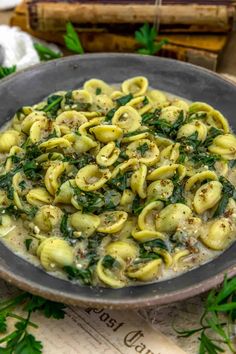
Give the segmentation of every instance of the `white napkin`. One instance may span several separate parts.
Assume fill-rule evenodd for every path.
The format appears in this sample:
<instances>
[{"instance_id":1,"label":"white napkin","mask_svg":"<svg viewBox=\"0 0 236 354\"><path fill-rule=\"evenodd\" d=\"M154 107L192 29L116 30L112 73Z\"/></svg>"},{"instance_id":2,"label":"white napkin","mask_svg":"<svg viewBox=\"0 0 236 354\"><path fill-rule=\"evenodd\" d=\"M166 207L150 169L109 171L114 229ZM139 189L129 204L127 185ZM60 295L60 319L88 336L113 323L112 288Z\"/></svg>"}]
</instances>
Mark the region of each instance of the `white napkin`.
<instances>
[{"instance_id":1,"label":"white napkin","mask_svg":"<svg viewBox=\"0 0 236 354\"><path fill-rule=\"evenodd\" d=\"M13 8L20 3L21 0L0 0L0 10L5 10Z\"/></svg>"},{"instance_id":2,"label":"white napkin","mask_svg":"<svg viewBox=\"0 0 236 354\"><path fill-rule=\"evenodd\" d=\"M46 43L46 42L36 39L32 37L28 34L22 31L16 27L10 27L6 25L0 25L0 65L7 67L11 67L16 64L16 70L18 71L40 62L39 56L33 46L34 42L42 43L54 50L60 52L59 48L55 45Z\"/></svg>"}]
</instances>

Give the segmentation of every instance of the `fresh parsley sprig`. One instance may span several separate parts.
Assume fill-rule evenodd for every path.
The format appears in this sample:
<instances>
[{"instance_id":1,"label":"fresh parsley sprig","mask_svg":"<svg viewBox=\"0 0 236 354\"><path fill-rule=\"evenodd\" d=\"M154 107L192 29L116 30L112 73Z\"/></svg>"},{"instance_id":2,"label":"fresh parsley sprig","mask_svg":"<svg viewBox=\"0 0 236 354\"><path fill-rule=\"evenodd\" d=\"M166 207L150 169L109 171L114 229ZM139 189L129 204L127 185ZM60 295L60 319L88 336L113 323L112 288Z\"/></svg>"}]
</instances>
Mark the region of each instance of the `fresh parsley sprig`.
<instances>
[{"instance_id":1,"label":"fresh parsley sprig","mask_svg":"<svg viewBox=\"0 0 236 354\"><path fill-rule=\"evenodd\" d=\"M225 352L225 348L222 347L222 342L232 353L236 353L236 349L233 343L231 329L235 323L236 317L236 276L230 280L225 276L223 284L221 288L210 291L205 301L203 313L200 320L200 326L197 328L180 330L173 327L180 337L189 337L196 333L199 333L199 338L200 343L199 348L199 354L216 354Z\"/></svg>"},{"instance_id":2,"label":"fresh parsley sprig","mask_svg":"<svg viewBox=\"0 0 236 354\"><path fill-rule=\"evenodd\" d=\"M44 316L48 318L61 319L65 317L64 305L35 296L24 292L6 301L0 302L0 333L7 333L5 336L4 335L0 337L0 354L41 354L43 346L41 342L37 340L33 335L28 332L30 327L38 328L38 325L30 321L33 312L40 311ZM15 327L9 334L7 332L8 326L8 318L13 318L16 320ZM26 317L21 316L14 312L16 307L21 308L26 312Z\"/></svg>"},{"instance_id":3,"label":"fresh parsley sprig","mask_svg":"<svg viewBox=\"0 0 236 354\"><path fill-rule=\"evenodd\" d=\"M51 49L48 47L42 44L38 43L34 43L34 47L38 54L41 61L46 61L59 58L62 56L60 52L56 52Z\"/></svg>"},{"instance_id":4,"label":"fresh parsley sprig","mask_svg":"<svg viewBox=\"0 0 236 354\"><path fill-rule=\"evenodd\" d=\"M64 40L67 48L73 52L77 53L78 54L83 54L84 52L80 39L73 25L69 22L66 26L66 33L64 36Z\"/></svg>"},{"instance_id":5,"label":"fresh parsley sprig","mask_svg":"<svg viewBox=\"0 0 236 354\"><path fill-rule=\"evenodd\" d=\"M16 65L15 65L11 67L6 67L0 66L0 79L1 79L15 72L16 70Z\"/></svg>"},{"instance_id":6,"label":"fresh parsley sprig","mask_svg":"<svg viewBox=\"0 0 236 354\"><path fill-rule=\"evenodd\" d=\"M147 23L145 23L140 29L135 32L135 39L142 47L137 50L138 53L146 55L155 55L164 45L168 43L168 39L163 39L157 43L156 40L158 34L157 30L153 25L152 27Z\"/></svg>"}]
</instances>

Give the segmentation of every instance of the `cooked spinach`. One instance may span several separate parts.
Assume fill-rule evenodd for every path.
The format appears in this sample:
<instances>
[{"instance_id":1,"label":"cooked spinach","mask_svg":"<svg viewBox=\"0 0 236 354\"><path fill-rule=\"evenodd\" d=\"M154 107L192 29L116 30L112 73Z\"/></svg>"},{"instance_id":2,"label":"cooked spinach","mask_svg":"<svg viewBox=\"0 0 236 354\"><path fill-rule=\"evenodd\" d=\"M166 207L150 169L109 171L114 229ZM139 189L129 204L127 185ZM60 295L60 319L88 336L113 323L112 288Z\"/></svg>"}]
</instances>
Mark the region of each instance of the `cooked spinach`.
<instances>
[{"instance_id":1,"label":"cooked spinach","mask_svg":"<svg viewBox=\"0 0 236 354\"><path fill-rule=\"evenodd\" d=\"M69 281L70 280L78 280L83 284L87 285L91 285L92 283L92 272L90 268L84 269L83 268L79 269L71 266L66 266L63 268L66 273L67 273Z\"/></svg>"},{"instance_id":2,"label":"cooked spinach","mask_svg":"<svg viewBox=\"0 0 236 354\"><path fill-rule=\"evenodd\" d=\"M149 100L147 96L145 96L145 98L144 98L142 103L144 104L142 105L147 105L149 102Z\"/></svg>"},{"instance_id":3,"label":"cooked spinach","mask_svg":"<svg viewBox=\"0 0 236 354\"><path fill-rule=\"evenodd\" d=\"M41 179L42 178L41 174L42 170L41 166L34 160L26 160L23 166L23 170L26 177L34 181L37 181Z\"/></svg>"},{"instance_id":4,"label":"cooked spinach","mask_svg":"<svg viewBox=\"0 0 236 354\"><path fill-rule=\"evenodd\" d=\"M33 239L25 239L24 242L25 246L27 251L29 251L31 243L33 242Z\"/></svg>"},{"instance_id":5,"label":"cooked spinach","mask_svg":"<svg viewBox=\"0 0 236 354\"><path fill-rule=\"evenodd\" d=\"M42 153L42 152L38 146L37 144L27 144L27 146L25 146L25 150L26 150L24 158L29 160L34 159L41 155Z\"/></svg>"},{"instance_id":6,"label":"cooked spinach","mask_svg":"<svg viewBox=\"0 0 236 354\"><path fill-rule=\"evenodd\" d=\"M113 257L109 255L105 255L102 261L102 266L105 268L110 269L112 268L118 263L116 259Z\"/></svg>"},{"instance_id":7,"label":"cooked spinach","mask_svg":"<svg viewBox=\"0 0 236 354\"><path fill-rule=\"evenodd\" d=\"M143 157L145 154L149 149L149 147L147 143L145 141L145 143L137 147L137 151L140 152L141 156Z\"/></svg>"},{"instance_id":8,"label":"cooked spinach","mask_svg":"<svg viewBox=\"0 0 236 354\"><path fill-rule=\"evenodd\" d=\"M236 200L236 191L235 187L231 184L229 180L222 176L220 176L219 179L220 182L223 186L222 192L222 196L220 200L217 208L214 214L214 217L218 217L222 215L225 211L228 204L230 198L234 198L232 199Z\"/></svg>"},{"instance_id":9,"label":"cooked spinach","mask_svg":"<svg viewBox=\"0 0 236 354\"><path fill-rule=\"evenodd\" d=\"M190 153L189 159L199 166L206 165L210 168L208 169L214 169L214 164L215 166L216 161L220 160L220 156L207 153L208 152L204 152L194 151L191 155Z\"/></svg>"},{"instance_id":10,"label":"cooked spinach","mask_svg":"<svg viewBox=\"0 0 236 354\"><path fill-rule=\"evenodd\" d=\"M51 95L53 96L49 96L47 100L47 104L46 107L43 108L43 111L47 113L48 118L55 119L57 115L57 111L59 110L61 106L61 102L63 98L63 96L57 95Z\"/></svg>"},{"instance_id":11,"label":"cooked spinach","mask_svg":"<svg viewBox=\"0 0 236 354\"><path fill-rule=\"evenodd\" d=\"M68 162L69 164L74 165L79 169L80 169L85 166L91 163L92 162L94 162L94 157L91 155L84 153L85 154L70 156L65 156L63 160L64 161Z\"/></svg>"},{"instance_id":12,"label":"cooked spinach","mask_svg":"<svg viewBox=\"0 0 236 354\"><path fill-rule=\"evenodd\" d=\"M104 205L104 195L98 192L84 192L77 187L75 188L74 189L74 196L78 204L82 207L84 212L91 212L91 213L95 212L99 212Z\"/></svg>"},{"instance_id":13,"label":"cooked spinach","mask_svg":"<svg viewBox=\"0 0 236 354\"><path fill-rule=\"evenodd\" d=\"M217 137L219 135L223 134L223 131L214 127L211 127L208 132L207 137L204 143L204 146L207 147L211 144L215 137Z\"/></svg>"},{"instance_id":14,"label":"cooked spinach","mask_svg":"<svg viewBox=\"0 0 236 354\"><path fill-rule=\"evenodd\" d=\"M102 89L98 87L99 88L96 88L95 94L98 95L100 95L102 93Z\"/></svg>"},{"instance_id":15,"label":"cooked spinach","mask_svg":"<svg viewBox=\"0 0 236 354\"><path fill-rule=\"evenodd\" d=\"M116 108L113 108L106 114L105 119L104 121L110 123L111 123L111 121L116 111Z\"/></svg>"},{"instance_id":16,"label":"cooked spinach","mask_svg":"<svg viewBox=\"0 0 236 354\"><path fill-rule=\"evenodd\" d=\"M117 176L109 180L107 184L114 189L118 190L119 191L124 191L128 186L128 180L132 173L132 172L121 173L121 171Z\"/></svg>"},{"instance_id":17,"label":"cooked spinach","mask_svg":"<svg viewBox=\"0 0 236 354\"><path fill-rule=\"evenodd\" d=\"M15 168L15 169L5 174L0 176L0 188L6 191L7 193L7 197L11 200L13 200L13 196L14 190L12 184L12 179L14 175L18 172L19 172L20 168L18 167Z\"/></svg>"},{"instance_id":18,"label":"cooked spinach","mask_svg":"<svg viewBox=\"0 0 236 354\"><path fill-rule=\"evenodd\" d=\"M149 132L150 134L154 133L149 129L146 129L142 130L138 130L130 132L124 134L124 137L128 137L133 136L139 134L146 133L144 132Z\"/></svg>"},{"instance_id":19,"label":"cooked spinach","mask_svg":"<svg viewBox=\"0 0 236 354\"><path fill-rule=\"evenodd\" d=\"M139 258L144 259L156 259L160 258L160 255L158 253L158 249L168 250L168 248L164 241L161 239L156 239L154 240L148 241L143 243L139 245Z\"/></svg>"},{"instance_id":20,"label":"cooked spinach","mask_svg":"<svg viewBox=\"0 0 236 354\"><path fill-rule=\"evenodd\" d=\"M179 142L186 148L187 146L191 146L193 149L194 150L198 149L199 145L200 147L201 142L202 141L198 140L198 132L194 132L194 133L187 137L183 137L179 139Z\"/></svg>"},{"instance_id":21,"label":"cooked spinach","mask_svg":"<svg viewBox=\"0 0 236 354\"><path fill-rule=\"evenodd\" d=\"M141 198L137 195L136 195L133 201L132 206L132 213L135 215L139 215L140 213L144 207L145 206Z\"/></svg>"},{"instance_id":22,"label":"cooked spinach","mask_svg":"<svg viewBox=\"0 0 236 354\"><path fill-rule=\"evenodd\" d=\"M68 223L68 214L64 214L61 220L60 226L60 230L62 234L65 238L72 238L73 236L73 232L75 231Z\"/></svg>"},{"instance_id":23,"label":"cooked spinach","mask_svg":"<svg viewBox=\"0 0 236 354\"><path fill-rule=\"evenodd\" d=\"M118 106L119 107L127 104L133 97L133 95L132 94L128 94L128 95L120 97L120 98L116 100L116 102Z\"/></svg>"},{"instance_id":24,"label":"cooked spinach","mask_svg":"<svg viewBox=\"0 0 236 354\"><path fill-rule=\"evenodd\" d=\"M155 125L156 122L159 118L161 111L161 109L155 109L155 111L153 112L148 112L143 114L142 117L142 124Z\"/></svg>"}]
</instances>

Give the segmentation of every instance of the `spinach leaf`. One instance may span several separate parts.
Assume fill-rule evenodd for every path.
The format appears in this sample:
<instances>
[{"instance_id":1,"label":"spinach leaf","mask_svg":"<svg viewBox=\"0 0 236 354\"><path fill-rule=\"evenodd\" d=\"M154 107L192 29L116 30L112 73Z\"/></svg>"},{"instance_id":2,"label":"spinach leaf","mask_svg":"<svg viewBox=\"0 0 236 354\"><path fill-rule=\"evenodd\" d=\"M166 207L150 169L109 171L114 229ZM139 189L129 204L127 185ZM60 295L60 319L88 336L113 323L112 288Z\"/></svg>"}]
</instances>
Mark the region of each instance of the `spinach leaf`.
<instances>
[{"instance_id":1,"label":"spinach leaf","mask_svg":"<svg viewBox=\"0 0 236 354\"><path fill-rule=\"evenodd\" d=\"M75 188L74 189L74 197L75 197L78 204L82 207L84 212L92 212L90 213L96 212L100 213L99 212L104 205L104 197L101 193L97 192L84 192L77 187Z\"/></svg>"},{"instance_id":2,"label":"spinach leaf","mask_svg":"<svg viewBox=\"0 0 236 354\"><path fill-rule=\"evenodd\" d=\"M31 243L33 242L33 239L25 239L24 242L25 246L27 251L29 251Z\"/></svg>"},{"instance_id":3,"label":"spinach leaf","mask_svg":"<svg viewBox=\"0 0 236 354\"><path fill-rule=\"evenodd\" d=\"M76 268L71 266L66 266L63 268L66 273L67 273L68 277L70 280L74 280L76 279L80 281L82 282L80 283L87 285L91 285L92 283L92 271L90 268L84 269L83 268L79 269Z\"/></svg>"},{"instance_id":4,"label":"spinach leaf","mask_svg":"<svg viewBox=\"0 0 236 354\"><path fill-rule=\"evenodd\" d=\"M116 100L116 102L118 106L119 107L127 104L133 97L133 95L131 94L127 94L129 95L123 96L120 98Z\"/></svg>"},{"instance_id":5,"label":"spinach leaf","mask_svg":"<svg viewBox=\"0 0 236 354\"><path fill-rule=\"evenodd\" d=\"M7 193L7 197L11 200L13 200L13 196L14 190L12 184L12 179L15 174L20 170L20 167L16 167L15 169L5 174L0 176L0 188L5 190Z\"/></svg>"},{"instance_id":6,"label":"spinach leaf","mask_svg":"<svg viewBox=\"0 0 236 354\"><path fill-rule=\"evenodd\" d=\"M112 108L107 114L106 113L105 120L103 121L111 123L113 117L116 111L116 108Z\"/></svg>"},{"instance_id":7,"label":"spinach leaf","mask_svg":"<svg viewBox=\"0 0 236 354\"><path fill-rule=\"evenodd\" d=\"M139 245L139 258L144 259L156 259L160 258L160 255L158 253L158 249L161 249L168 250L168 248L164 241L161 239L157 239L149 241L143 243Z\"/></svg>"},{"instance_id":8,"label":"spinach leaf","mask_svg":"<svg viewBox=\"0 0 236 354\"><path fill-rule=\"evenodd\" d=\"M62 234L65 238L72 238L73 236L73 232L75 231L68 223L68 215L66 214L64 214L61 220L60 226L60 230Z\"/></svg>"},{"instance_id":9,"label":"spinach leaf","mask_svg":"<svg viewBox=\"0 0 236 354\"><path fill-rule=\"evenodd\" d=\"M200 166L205 165L206 165L210 168L208 169L214 169L214 165L216 161L220 160L220 156L207 153L208 152L199 152L197 151L190 154L190 160L194 162L196 164Z\"/></svg>"},{"instance_id":10,"label":"spinach leaf","mask_svg":"<svg viewBox=\"0 0 236 354\"><path fill-rule=\"evenodd\" d=\"M142 117L142 124L155 125L156 122L159 118L161 111L161 109L155 109L155 111L153 112L148 112L143 114Z\"/></svg>"},{"instance_id":11,"label":"spinach leaf","mask_svg":"<svg viewBox=\"0 0 236 354\"><path fill-rule=\"evenodd\" d=\"M132 213L135 215L139 215L143 208L144 208L145 204L143 203L141 198L137 195L136 195L133 201L132 206Z\"/></svg>"},{"instance_id":12,"label":"spinach leaf","mask_svg":"<svg viewBox=\"0 0 236 354\"><path fill-rule=\"evenodd\" d=\"M150 134L154 133L149 129L145 129L143 130L136 130L132 132L125 133L123 136L126 137L128 137L140 134L147 132L151 133Z\"/></svg>"},{"instance_id":13,"label":"spinach leaf","mask_svg":"<svg viewBox=\"0 0 236 354\"><path fill-rule=\"evenodd\" d=\"M161 239L157 239L159 238L149 241L145 242L142 244L146 250L152 250L156 248L160 248L166 250L168 250L168 248L165 242Z\"/></svg>"},{"instance_id":14,"label":"spinach leaf","mask_svg":"<svg viewBox=\"0 0 236 354\"><path fill-rule=\"evenodd\" d=\"M96 88L95 94L98 95L100 95L102 93L102 89L100 88Z\"/></svg>"},{"instance_id":15,"label":"spinach leaf","mask_svg":"<svg viewBox=\"0 0 236 354\"><path fill-rule=\"evenodd\" d=\"M26 177L34 181L37 181L41 179L42 178L41 174L42 170L40 165L38 164L33 160L26 160L23 166L23 170Z\"/></svg>"},{"instance_id":16,"label":"spinach leaf","mask_svg":"<svg viewBox=\"0 0 236 354\"><path fill-rule=\"evenodd\" d=\"M149 147L147 143L145 141L145 143L137 147L137 151L139 151L141 155L142 156L146 155L145 154L149 149Z\"/></svg>"},{"instance_id":17,"label":"spinach leaf","mask_svg":"<svg viewBox=\"0 0 236 354\"><path fill-rule=\"evenodd\" d=\"M105 255L102 262L102 266L105 268L109 269L113 268L116 263L118 263L116 259L113 257L109 255Z\"/></svg>"},{"instance_id":18,"label":"spinach leaf","mask_svg":"<svg viewBox=\"0 0 236 354\"><path fill-rule=\"evenodd\" d=\"M49 97L48 97L47 101L47 105L48 106L44 107L43 111L47 113L48 118L55 119L57 115L57 113L61 106L61 102L63 98L63 96L57 95L53 95Z\"/></svg>"},{"instance_id":19,"label":"spinach leaf","mask_svg":"<svg viewBox=\"0 0 236 354\"><path fill-rule=\"evenodd\" d=\"M199 133L195 132L194 133L187 137L184 137L180 139L179 140L181 144L186 147L186 146L190 146L195 150L200 146L201 142L201 141L198 140L198 134Z\"/></svg>"},{"instance_id":20,"label":"spinach leaf","mask_svg":"<svg viewBox=\"0 0 236 354\"><path fill-rule=\"evenodd\" d=\"M29 160L34 159L41 155L42 153L42 152L38 146L37 144L30 144L25 147L26 153L25 151L25 156L24 158Z\"/></svg>"},{"instance_id":21,"label":"spinach leaf","mask_svg":"<svg viewBox=\"0 0 236 354\"><path fill-rule=\"evenodd\" d=\"M79 169L80 169L85 166L91 163L92 162L94 162L94 157L91 155L84 153L85 154L70 156L65 156L63 160L64 161L68 162L69 164L74 165Z\"/></svg>"},{"instance_id":22,"label":"spinach leaf","mask_svg":"<svg viewBox=\"0 0 236 354\"><path fill-rule=\"evenodd\" d=\"M232 198L236 200L236 191L235 187L231 184L229 180L222 176L220 176L219 179L220 182L223 186L222 193L222 197L214 214L214 217L218 217L222 215L225 211L228 204L230 198Z\"/></svg>"},{"instance_id":23,"label":"spinach leaf","mask_svg":"<svg viewBox=\"0 0 236 354\"><path fill-rule=\"evenodd\" d=\"M207 147L211 144L215 137L217 137L219 135L223 134L223 131L214 127L211 127L208 132L207 137L204 143L204 146Z\"/></svg>"},{"instance_id":24,"label":"spinach leaf","mask_svg":"<svg viewBox=\"0 0 236 354\"><path fill-rule=\"evenodd\" d=\"M178 203L186 204L186 201L184 195L184 186L178 183L176 185L175 183L174 189L172 194L166 202L166 205Z\"/></svg>"},{"instance_id":25,"label":"spinach leaf","mask_svg":"<svg viewBox=\"0 0 236 354\"><path fill-rule=\"evenodd\" d=\"M110 186L114 189L118 190L119 191L124 191L128 186L128 180L132 172L121 173L121 171L117 176L109 180L107 183Z\"/></svg>"}]
</instances>

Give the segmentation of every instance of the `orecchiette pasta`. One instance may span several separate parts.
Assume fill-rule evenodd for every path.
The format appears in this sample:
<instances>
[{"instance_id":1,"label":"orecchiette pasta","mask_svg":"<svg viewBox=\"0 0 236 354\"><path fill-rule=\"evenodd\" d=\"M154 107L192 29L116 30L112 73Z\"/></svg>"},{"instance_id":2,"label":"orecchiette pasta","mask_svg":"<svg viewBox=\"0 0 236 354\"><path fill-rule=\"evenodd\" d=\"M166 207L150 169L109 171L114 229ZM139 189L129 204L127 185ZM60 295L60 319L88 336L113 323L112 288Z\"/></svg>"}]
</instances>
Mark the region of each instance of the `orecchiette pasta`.
<instances>
[{"instance_id":1,"label":"orecchiette pasta","mask_svg":"<svg viewBox=\"0 0 236 354\"><path fill-rule=\"evenodd\" d=\"M164 279L188 270L211 259L229 246L235 240L236 224L236 138L229 126L227 119L215 108L204 102L190 102L149 87L147 78L138 76L126 80L120 85L110 85L100 79L92 79L85 82L82 88L57 92L36 105L22 107L14 116L10 124L0 134L0 239L14 251L37 261L46 271L55 272L86 285L111 287L116 288Z\"/></svg>"}]
</instances>

